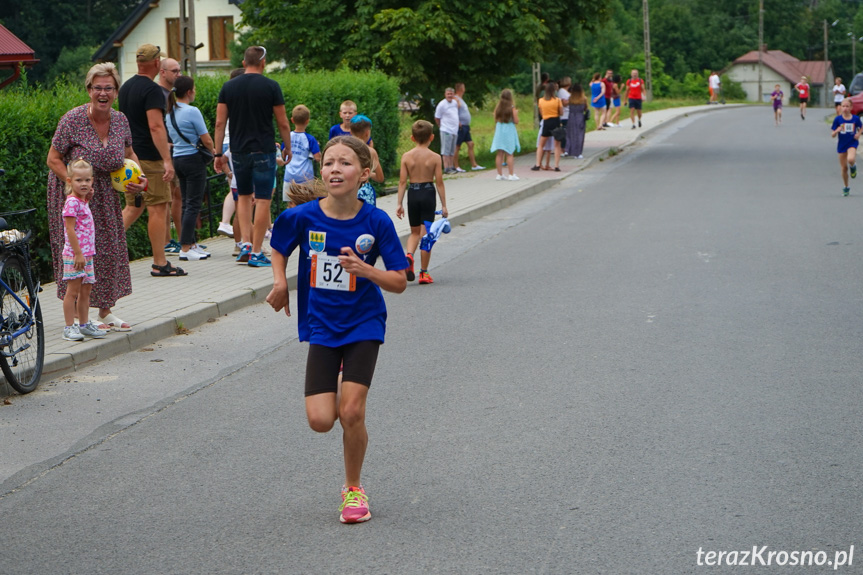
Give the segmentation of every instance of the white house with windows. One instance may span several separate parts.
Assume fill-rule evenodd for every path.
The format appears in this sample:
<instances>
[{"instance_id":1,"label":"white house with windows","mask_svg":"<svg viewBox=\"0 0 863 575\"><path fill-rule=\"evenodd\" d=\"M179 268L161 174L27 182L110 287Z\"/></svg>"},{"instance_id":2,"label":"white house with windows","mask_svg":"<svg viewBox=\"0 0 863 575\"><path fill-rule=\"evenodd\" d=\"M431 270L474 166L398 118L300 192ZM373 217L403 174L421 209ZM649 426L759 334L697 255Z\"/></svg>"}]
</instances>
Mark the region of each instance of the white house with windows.
<instances>
[{"instance_id":1,"label":"white house with windows","mask_svg":"<svg viewBox=\"0 0 863 575\"><path fill-rule=\"evenodd\" d=\"M159 46L166 55L179 61L184 70L189 70L189 62L183 60L180 12L182 0L142 0L127 18L93 56L93 61L111 61L116 63L123 82L137 74L136 51L140 45L149 43ZM187 0L193 7L194 21L189 23L194 32L194 41L186 44L200 46L195 52L197 74L231 70L229 45L233 42L233 30L242 17L238 5L243 0Z\"/></svg>"}]
</instances>

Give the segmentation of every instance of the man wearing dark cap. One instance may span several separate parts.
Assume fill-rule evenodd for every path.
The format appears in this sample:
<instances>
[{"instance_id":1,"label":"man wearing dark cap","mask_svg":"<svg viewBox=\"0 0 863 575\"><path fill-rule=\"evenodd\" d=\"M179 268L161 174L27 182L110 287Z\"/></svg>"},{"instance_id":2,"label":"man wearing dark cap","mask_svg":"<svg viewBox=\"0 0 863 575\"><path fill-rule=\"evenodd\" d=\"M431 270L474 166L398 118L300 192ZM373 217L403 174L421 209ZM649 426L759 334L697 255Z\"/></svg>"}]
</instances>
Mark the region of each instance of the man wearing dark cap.
<instances>
[{"instance_id":1,"label":"man wearing dark cap","mask_svg":"<svg viewBox=\"0 0 863 575\"><path fill-rule=\"evenodd\" d=\"M184 271L168 263L164 251L164 243L166 227L167 207L171 198L170 183L175 176L164 118L165 108L165 97L160 86L153 81L160 71L161 58L165 56L159 47L151 44L143 44L135 51L138 73L122 85L118 95L120 111L127 117L131 130L134 150L140 161L142 170L148 180L148 188L143 194L143 204L148 210L148 233L154 258L152 276L170 276L185 275ZM134 194L127 194L123 216L126 230L134 223L143 211L143 207L136 208Z\"/></svg>"}]
</instances>

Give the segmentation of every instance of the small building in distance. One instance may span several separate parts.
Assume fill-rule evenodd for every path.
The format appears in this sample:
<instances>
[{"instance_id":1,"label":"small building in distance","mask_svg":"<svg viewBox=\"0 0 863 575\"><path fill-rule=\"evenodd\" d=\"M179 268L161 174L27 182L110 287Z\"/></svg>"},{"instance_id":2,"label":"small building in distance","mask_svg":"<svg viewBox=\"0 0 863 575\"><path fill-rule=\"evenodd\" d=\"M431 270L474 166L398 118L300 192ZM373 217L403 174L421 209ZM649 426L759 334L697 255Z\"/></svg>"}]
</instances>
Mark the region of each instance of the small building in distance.
<instances>
[{"instance_id":1,"label":"small building in distance","mask_svg":"<svg viewBox=\"0 0 863 575\"><path fill-rule=\"evenodd\" d=\"M4 79L0 75L0 90L16 80L20 77L20 69L22 65L28 68L39 62L35 57L35 51L27 45L4 26L0 25L0 70L4 71L8 70L12 73Z\"/></svg>"},{"instance_id":2,"label":"small building in distance","mask_svg":"<svg viewBox=\"0 0 863 575\"><path fill-rule=\"evenodd\" d=\"M806 76L812 89L809 103L820 106L823 87L830 91L834 82L832 63L821 61L802 61L780 50L768 50L764 49L761 54L762 64L762 93L758 95L758 67L759 55L757 50L751 51L736 59L725 72L731 80L740 83L747 95L747 100L753 101L768 102L776 84L780 85L784 94L783 103L788 104L793 91L793 86L800 82L802 76ZM828 105L832 105L832 92L828 92Z\"/></svg>"}]
</instances>

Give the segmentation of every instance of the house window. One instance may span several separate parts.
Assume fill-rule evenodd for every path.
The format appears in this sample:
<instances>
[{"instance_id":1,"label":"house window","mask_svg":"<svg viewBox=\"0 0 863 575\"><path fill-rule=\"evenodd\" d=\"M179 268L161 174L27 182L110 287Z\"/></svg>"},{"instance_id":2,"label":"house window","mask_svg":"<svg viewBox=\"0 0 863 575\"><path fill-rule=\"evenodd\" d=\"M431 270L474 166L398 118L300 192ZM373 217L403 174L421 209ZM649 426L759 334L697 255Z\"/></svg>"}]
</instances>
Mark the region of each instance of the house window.
<instances>
[{"instance_id":1,"label":"house window","mask_svg":"<svg viewBox=\"0 0 863 575\"><path fill-rule=\"evenodd\" d=\"M167 45L165 51L168 57L180 61L182 56L182 52L180 44L181 40L181 30L179 18L166 18L166 31Z\"/></svg>"},{"instance_id":2,"label":"house window","mask_svg":"<svg viewBox=\"0 0 863 575\"><path fill-rule=\"evenodd\" d=\"M208 17L209 53L209 59L213 61L230 59L230 53L229 46L233 40L233 17L229 16Z\"/></svg>"}]
</instances>

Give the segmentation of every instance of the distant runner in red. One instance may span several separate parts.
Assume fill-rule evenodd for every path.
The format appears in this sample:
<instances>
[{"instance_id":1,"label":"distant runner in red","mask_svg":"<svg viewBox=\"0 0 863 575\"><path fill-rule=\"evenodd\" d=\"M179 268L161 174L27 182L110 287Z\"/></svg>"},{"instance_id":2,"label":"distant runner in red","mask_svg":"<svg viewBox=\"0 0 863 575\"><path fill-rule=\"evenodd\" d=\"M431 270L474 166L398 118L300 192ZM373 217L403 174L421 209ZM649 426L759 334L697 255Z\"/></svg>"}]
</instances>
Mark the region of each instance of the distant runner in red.
<instances>
[{"instance_id":1,"label":"distant runner in red","mask_svg":"<svg viewBox=\"0 0 863 575\"><path fill-rule=\"evenodd\" d=\"M644 85L643 79L639 78L639 73L637 69L631 70L631 78L626 81L626 93L628 100L628 105L630 109L630 117L632 124L632 129L636 128L635 120L636 112L638 117L638 127L641 128L642 124L642 103L643 99L642 92Z\"/></svg>"},{"instance_id":2,"label":"distant runner in red","mask_svg":"<svg viewBox=\"0 0 863 575\"><path fill-rule=\"evenodd\" d=\"M805 115L806 109L809 99L810 87L806 76L803 76L800 82L793 87L799 93L800 109L801 119L805 121Z\"/></svg>"}]
</instances>

